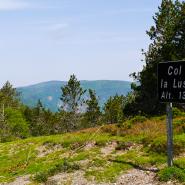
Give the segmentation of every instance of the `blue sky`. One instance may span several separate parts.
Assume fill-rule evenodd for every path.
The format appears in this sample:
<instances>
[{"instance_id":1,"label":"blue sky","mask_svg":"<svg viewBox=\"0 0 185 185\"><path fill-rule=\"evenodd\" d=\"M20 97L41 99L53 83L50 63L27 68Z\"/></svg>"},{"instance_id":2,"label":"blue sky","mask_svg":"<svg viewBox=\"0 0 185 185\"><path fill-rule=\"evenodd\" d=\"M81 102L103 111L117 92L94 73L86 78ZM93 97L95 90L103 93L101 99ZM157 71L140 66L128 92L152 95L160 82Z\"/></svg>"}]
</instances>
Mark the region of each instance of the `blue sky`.
<instances>
[{"instance_id":1,"label":"blue sky","mask_svg":"<svg viewBox=\"0 0 185 185\"><path fill-rule=\"evenodd\" d=\"M153 23L152 17L160 4L161 0L67 0L0 0L0 22L1 26L0 33L0 86L8 80L15 86L22 86L50 80L68 80L70 75L74 73L81 80L99 80L103 79L114 80L133 80L128 76L132 72L141 70L144 63L141 62L142 57L141 52L142 48L147 49L149 42L146 32Z\"/></svg>"}]
</instances>

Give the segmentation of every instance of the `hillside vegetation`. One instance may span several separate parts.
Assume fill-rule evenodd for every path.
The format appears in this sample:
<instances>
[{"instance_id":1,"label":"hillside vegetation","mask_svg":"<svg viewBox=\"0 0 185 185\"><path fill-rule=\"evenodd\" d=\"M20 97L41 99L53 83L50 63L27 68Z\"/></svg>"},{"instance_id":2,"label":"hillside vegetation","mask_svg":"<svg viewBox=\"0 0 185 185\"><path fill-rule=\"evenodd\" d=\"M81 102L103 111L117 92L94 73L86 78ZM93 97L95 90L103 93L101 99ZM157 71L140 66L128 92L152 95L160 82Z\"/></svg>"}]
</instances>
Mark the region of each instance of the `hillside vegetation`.
<instances>
[{"instance_id":1,"label":"hillside vegetation","mask_svg":"<svg viewBox=\"0 0 185 185\"><path fill-rule=\"evenodd\" d=\"M48 87L42 92L42 87L48 84L40 84L41 88L33 87L27 89L29 96L24 100L32 103L33 98L40 99L34 107L29 107L23 104L20 100L20 95L16 89L7 81L0 90L0 184L21 185L27 184L32 185L42 184L51 185L59 184L66 185L95 185L99 184L104 185L134 185L185 184L185 108L183 104L174 104L173 113L174 147L174 167L167 167L166 142L166 132L165 105L159 102L157 94L157 66L159 62L184 60L185 56L185 1L162 0L157 13L153 16L154 24L147 33L151 41L147 51L143 51L145 65L139 73L133 73L132 76L136 82L131 84L132 91L126 95L114 89L113 84L107 86L103 86L102 95L106 100L102 108L98 96L98 89L102 89L100 84L94 92L93 83L91 89L80 82L73 73L67 83L60 87L60 93L56 99L60 103L58 112L53 112L45 108L42 103L46 98L50 102L54 101L55 87ZM106 93L111 91L118 94L106 98ZM37 96L39 91L40 96Z\"/></svg>"},{"instance_id":2,"label":"hillside vegetation","mask_svg":"<svg viewBox=\"0 0 185 185\"><path fill-rule=\"evenodd\" d=\"M172 185L176 181L183 183L185 179L185 119L183 113L177 115L177 110L175 113L176 117L174 120L174 130L175 134L174 141L174 150L175 154L174 167L170 168L166 168L166 137L165 116L155 117L148 119L138 116L119 125L119 127L113 124L60 135L37 137L0 144L1 153L0 154L0 182L2 183L14 181L14 185L19 182L23 184L39 184L43 183L50 184L56 184L60 182L60 184L85 184L112 183L121 181L123 185L126 180L124 174L134 171L133 169L145 174L144 179L152 175L153 184L163 181L167 181L171 180ZM130 179L126 178L131 183Z\"/></svg>"},{"instance_id":3,"label":"hillside vegetation","mask_svg":"<svg viewBox=\"0 0 185 185\"><path fill-rule=\"evenodd\" d=\"M38 84L25 87L17 88L17 92L21 92L21 100L25 105L32 106L30 107L36 106L38 100L40 99L44 106L55 112L56 110L57 112L60 104L61 87L62 87L67 84L67 82L61 81L51 81L49 82L45 82ZM122 95L127 95L127 93L131 91L131 87L130 86L131 82L123 81L103 80L99 80L97 81L80 81L83 89L92 89L96 91L98 98L99 96L100 106L103 107L103 104L107 101L110 96L114 96L115 94Z\"/></svg>"}]
</instances>

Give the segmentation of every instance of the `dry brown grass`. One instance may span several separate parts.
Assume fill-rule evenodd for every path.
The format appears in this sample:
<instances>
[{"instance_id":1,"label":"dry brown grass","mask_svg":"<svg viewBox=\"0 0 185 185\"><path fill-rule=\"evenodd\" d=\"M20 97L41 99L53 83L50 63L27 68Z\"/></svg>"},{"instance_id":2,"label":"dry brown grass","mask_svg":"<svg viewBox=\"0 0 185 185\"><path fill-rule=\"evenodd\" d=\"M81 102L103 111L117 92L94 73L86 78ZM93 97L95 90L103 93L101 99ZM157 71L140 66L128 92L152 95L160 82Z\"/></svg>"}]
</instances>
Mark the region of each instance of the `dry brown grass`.
<instances>
[{"instance_id":1,"label":"dry brown grass","mask_svg":"<svg viewBox=\"0 0 185 185\"><path fill-rule=\"evenodd\" d=\"M135 135L133 136L142 135L148 137L154 138L160 136L164 135L166 132L166 125L165 121L152 121L148 120L142 123L138 123L133 125L132 128L127 130L126 133L129 135Z\"/></svg>"},{"instance_id":2,"label":"dry brown grass","mask_svg":"<svg viewBox=\"0 0 185 185\"><path fill-rule=\"evenodd\" d=\"M131 126L131 128L121 127L119 127L115 124L111 124L102 126L101 128L99 127L89 128L78 132L80 133L95 133L100 128L99 133L108 133L112 135L118 135L123 136L127 135L138 136L142 136L152 138L158 137L166 134L166 121L160 121L148 120L146 121L141 123L141 122L136 123Z\"/></svg>"}]
</instances>

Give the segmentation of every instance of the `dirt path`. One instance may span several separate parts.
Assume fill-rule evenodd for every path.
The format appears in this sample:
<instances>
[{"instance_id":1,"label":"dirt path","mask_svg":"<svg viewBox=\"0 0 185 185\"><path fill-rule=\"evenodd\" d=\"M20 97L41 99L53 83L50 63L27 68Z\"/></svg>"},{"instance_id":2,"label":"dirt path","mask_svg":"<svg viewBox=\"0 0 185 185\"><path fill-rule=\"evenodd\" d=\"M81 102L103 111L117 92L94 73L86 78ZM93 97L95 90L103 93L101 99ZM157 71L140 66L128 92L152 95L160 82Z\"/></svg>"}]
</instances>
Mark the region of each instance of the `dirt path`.
<instances>
[{"instance_id":1,"label":"dirt path","mask_svg":"<svg viewBox=\"0 0 185 185\"><path fill-rule=\"evenodd\" d=\"M61 173L49 178L47 183L41 185L180 185L179 183L175 182L170 182L163 183L158 181L154 172L142 171L143 170L133 169L131 170L130 170L126 173L121 175L117 180L117 182L113 183L99 183L92 181L88 181L84 176L84 172L82 171L77 171L73 173ZM30 185L29 176L24 176L26 177L20 177L16 179L17 180L11 183L3 184L0 185Z\"/></svg>"},{"instance_id":2,"label":"dirt path","mask_svg":"<svg viewBox=\"0 0 185 185\"><path fill-rule=\"evenodd\" d=\"M82 171L78 171L74 173L68 174L62 173L52 177L49 180L46 184L47 185L65 185L63 184L70 185L181 185L178 183L172 182L162 183L157 180L155 173L151 172L148 172L136 169L133 169L120 176L115 183L99 183L86 181L88 180L84 178L84 172Z\"/></svg>"},{"instance_id":3,"label":"dirt path","mask_svg":"<svg viewBox=\"0 0 185 185\"><path fill-rule=\"evenodd\" d=\"M168 181L170 182L163 183L159 182L156 177L156 174L153 172L144 171L136 169L133 169L127 172L127 173L120 176L117 181L115 185L175 185L176 183L176 185L179 183L172 182Z\"/></svg>"},{"instance_id":4,"label":"dirt path","mask_svg":"<svg viewBox=\"0 0 185 185\"><path fill-rule=\"evenodd\" d=\"M9 183L4 183L0 184L1 185L26 185L30 184L30 178L29 180L30 176L28 175L26 176L22 176L18 178L13 182Z\"/></svg>"}]
</instances>

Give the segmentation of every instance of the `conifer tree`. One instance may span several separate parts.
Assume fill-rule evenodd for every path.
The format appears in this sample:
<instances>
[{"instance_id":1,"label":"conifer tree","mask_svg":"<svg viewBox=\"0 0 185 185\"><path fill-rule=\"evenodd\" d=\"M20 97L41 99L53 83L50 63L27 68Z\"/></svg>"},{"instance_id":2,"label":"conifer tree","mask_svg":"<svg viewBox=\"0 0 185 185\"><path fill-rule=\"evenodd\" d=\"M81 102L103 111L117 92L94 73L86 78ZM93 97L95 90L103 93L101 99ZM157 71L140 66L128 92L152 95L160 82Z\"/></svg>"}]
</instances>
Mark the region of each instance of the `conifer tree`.
<instances>
[{"instance_id":1,"label":"conifer tree","mask_svg":"<svg viewBox=\"0 0 185 185\"><path fill-rule=\"evenodd\" d=\"M151 43L148 48L148 51L143 51L145 59L144 58L145 65L142 71L137 74L133 73L132 75L136 81L138 81L137 85L133 86L134 94L136 95L135 100L132 104L128 107L132 109L131 111L127 110L128 113L133 111L132 106L134 109L136 115L139 111L143 114L150 114L148 115L157 114L161 114L165 112L165 105L158 103L157 92L157 65L159 62L163 62L181 60L185 59L185 3L178 0L174 1L170 0L162 0L161 6L160 6L158 11L153 18L155 24L150 29L147 33L151 41Z\"/></svg>"},{"instance_id":2,"label":"conifer tree","mask_svg":"<svg viewBox=\"0 0 185 185\"><path fill-rule=\"evenodd\" d=\"M124 96L120 96L116 95L114 96L109 98L105 104L104 107L104 113L105 121L108 123L119 123L123 121L124 119L123 109L125 101L125 97Z\"/></svg>"},{"instance_id":3,"label":"conifer tree","mask_svg":"<svg viewBox=\"0 0 185 185\"><path fill-rule=\"evenodd\" d=\"M100 109L100 108L97 97L96 96L96 92L91 89L89 89L89 98L86 102L87 105L87 109L85 115L86 121L90 123L91 126L95 126L98 122L101 114Z\"/></svg>"},{"instance_id":4,"label":"conifer tree","mask_svg":"<svg viewBox=\"0 0 185 185\"><path fill-rule=\"evenodd\" d=\"M84 89L81 87L80 80L79 82L74 74L72 75L71 75L69 80L67 84L63 87L61 87L62 93L60 98L62 103L61 110L62 112L66 112L62 115L66 117L62 120L66 123L62 123L66 125L68 131L76 129L78 125L79 118L79 114L84 103L85 102L84 99L83 95L85 94L86 90L82 90Z\"/></svg>"},{"instance_id":5,"label":"conifer tree","mask_svg":"<svg viewBox=\"0 0 185 185\"><path fill-rule=\"evenodd\" d=\"M0 90L0 103L2 108L4 106L5 108L10 107L18 107L20 104L19 99L19 95L20 95L16 90L10 83L11 82L7 81Z\"/></svg>"}]
</instances>

